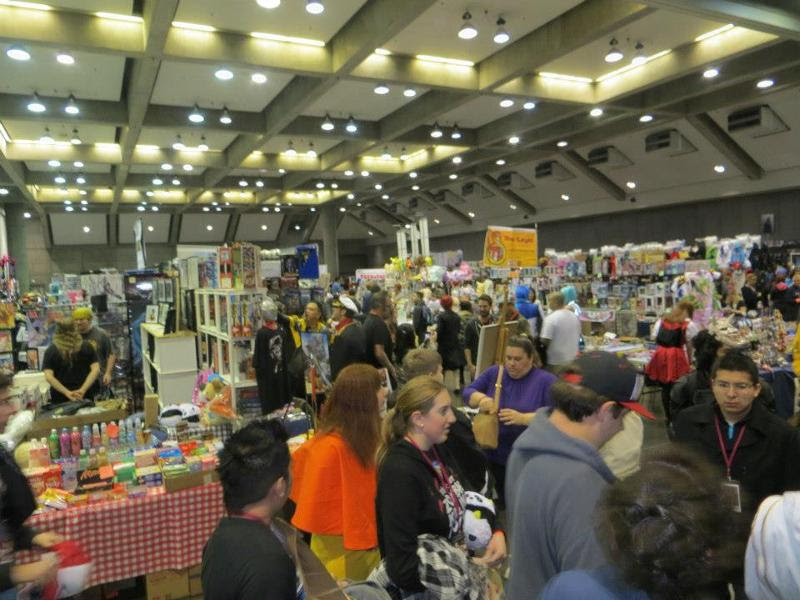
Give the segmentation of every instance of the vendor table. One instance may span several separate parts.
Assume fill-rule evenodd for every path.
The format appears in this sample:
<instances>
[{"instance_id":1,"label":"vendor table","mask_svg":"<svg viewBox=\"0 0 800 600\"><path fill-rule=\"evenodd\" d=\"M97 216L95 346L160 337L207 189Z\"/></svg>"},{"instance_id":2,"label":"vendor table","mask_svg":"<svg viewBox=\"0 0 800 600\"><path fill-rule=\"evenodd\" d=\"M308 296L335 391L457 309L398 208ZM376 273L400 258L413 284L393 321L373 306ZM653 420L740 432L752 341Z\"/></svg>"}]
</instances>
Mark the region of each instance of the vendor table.
<instances>
[{"instance_id":1,"label":"vendor table","mask_svg":"<svg viewBox=\"0 0 800 600\"><path fill-rule=\"evenodd\" d=\"M115 501L36 514L27 523L38 531L54 531L80 544L94 562L90 585L121 580L167 569L182 569L200 564L204 546L224 513L221 485L217 482L169 494L163 492L141 498ZM20 555L20 560L33 560L36 556L28 551Z\"/></svg>"}]
</instances>

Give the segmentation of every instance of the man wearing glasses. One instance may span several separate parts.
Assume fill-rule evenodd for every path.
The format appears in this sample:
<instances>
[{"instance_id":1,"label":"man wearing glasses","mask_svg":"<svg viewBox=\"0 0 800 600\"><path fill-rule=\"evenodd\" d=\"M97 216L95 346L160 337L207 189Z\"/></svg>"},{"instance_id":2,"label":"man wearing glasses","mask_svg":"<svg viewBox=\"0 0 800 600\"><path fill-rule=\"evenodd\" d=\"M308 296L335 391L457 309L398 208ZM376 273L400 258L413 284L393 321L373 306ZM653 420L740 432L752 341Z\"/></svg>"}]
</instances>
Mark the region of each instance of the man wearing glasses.
<instances>
[{"instance_id":1,"label":"man wearing glasses","mask_svg":"<svg viewBox=\"0 0 800 600\"><path fill-rule=\"evenodd\" d=\"M761 389L757 366L748 356L736 351L729 351L717 360L711 371L712 389L715 401L691 407L681 412L675 424L676 442L689 444L719 466L725 477L723 491L733 510L750 516L766 496L800 489L800 438L797 431L779 417L769 412L757 398Z\"/></svg>"}]
</instances>

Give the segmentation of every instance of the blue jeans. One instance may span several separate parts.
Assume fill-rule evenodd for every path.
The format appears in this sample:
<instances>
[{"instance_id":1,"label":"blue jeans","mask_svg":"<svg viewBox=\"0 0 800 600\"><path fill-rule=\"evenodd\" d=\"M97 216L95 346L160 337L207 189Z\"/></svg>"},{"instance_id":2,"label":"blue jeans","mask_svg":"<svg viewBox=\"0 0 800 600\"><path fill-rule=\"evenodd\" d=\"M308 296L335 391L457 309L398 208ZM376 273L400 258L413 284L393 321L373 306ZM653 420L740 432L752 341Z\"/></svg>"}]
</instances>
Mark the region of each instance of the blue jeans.
<instances>
[{"instance_id":1,"label":"blue jeans","mask_svg":"<svg viewBox=\"0 0 800 600\"><path fill-rule=\"evenodd\" d=\"M7 590L0 593L0 600L16 600L17 596L17 592L16 588L12 588Z\"/></svg>"}]
</instances>

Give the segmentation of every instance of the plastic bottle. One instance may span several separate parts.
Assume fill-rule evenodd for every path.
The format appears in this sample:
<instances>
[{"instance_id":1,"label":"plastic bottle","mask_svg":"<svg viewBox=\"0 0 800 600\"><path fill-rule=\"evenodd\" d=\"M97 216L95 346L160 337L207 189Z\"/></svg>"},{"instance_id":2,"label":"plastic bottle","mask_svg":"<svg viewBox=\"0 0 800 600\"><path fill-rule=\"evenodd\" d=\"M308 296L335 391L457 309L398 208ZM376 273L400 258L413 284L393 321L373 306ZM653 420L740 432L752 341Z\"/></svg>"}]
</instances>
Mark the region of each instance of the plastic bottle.
<instances>
[{"instance_id":1,"label":"plastic bottle","mask_svg":"<svg viewBox=\"0 0 800 600\"><path fill-rule=\"evenodd\" d=\"M98 467L106 466L109 464L108 455L105 447L101 446L98 451L97 456Z\"/></svg>"},{"instance_id":2,"label":"plastic bottle","mask_svg":"<svg viewBox=\"0 0 800 600\"><path fill-rule=\"evenodd\" d=\"M40 467L45 467L51 464L49 449L47 438L43 437L36 443L36 448L35 452L36 456L36 461ZM32 441L31 454L34 454L33 443Z\"/></svg>"},{"instance_id":3,"label":"plastic bottle","mask_svg":"<svg viewBox=\"0 0 800 600\"><path fill-rule=\"evenodd\" d=\"M89 464L88 451L87 449L82 449L79 456L78 463L78 470L82 471L88 468Z\"/></svg>"},{"instance_id":4,"label":"plastic bottle","mask_svg":"<svg viewBox=\"0 0 800 600\"><path fill-rule=\"evenodd\" d=\"M109 447L112 451L119 449L119 429L117 425L113 422L108 425L107 430L109 441Z\"/></svg>"},{"instance_id":5,"label":"plastic bottle","mask_svg":"<svg viewBox=\"0 0 800 600\"><path fill-rule=\"evenodd\" d=\"M74 458L69 458L64 461L62 469L63 470L62 481L62 485L64 490L71 492L76 491L78 484L77 477L78 459Z\"/></svg>"},{"instance_id":6,"label":"plastic bottle","mask_svg":"<svg viewBox=\"0 0 800 600\"><path fill-rule=\"evenodd\" d=\"M84 425L82 433L82 447L88 454L88 450L92 447L92 437L91 430L88 424Z\"/></svg>"},{"instance_id":7,"label":"plastic bottle","mask_svg":"<svg viewBox=\"0 0 800 600\"><path fill-rule=\"evenodd\" d=\"M109 437L107 431L107 424L102 422L101 427L101 445L105 447L109 447Z\"/></svg>"},{"instance_id":8,"label":"plastic bottle","mask_svg":"<svg viewBox=\"0 0 800 600\"><path fill-rule=\"evenodd\" d=\"M126 425L124 420L119 420L119 444L121 449L127 449L128 445Z\"/></svg>"},{"instance_id":9,"label":"plastic bottle","mask_svg":"<svg viewBox=\"0 0 800 600\"><path fill-rule=\"evenodd\" d=\"M55 460L60 458L60 443L58 434L56 429L51 429L50 435L48 439L49 452L51 459Z\"/></svg>"},{"instance_id":10,"label":"plastic bottle","mask_svg":"<svg viewBox=\"0 0 800 600\"><path fill-rule=\"evenodd\" d=\"M98 468L98 459L97 454L95 448L91 448L89 452L88 463L88 469L94 469Z\"/></svg>"},{"instance_id":11,"label":"plastic bottle","mask_svg":"<svg viewBox=\"0 0 800 600\"><path fill-rule=\"evenodd\" d=\"M145 447L145 440L144 427L143 423L137 420L137 424L136 437L138 447Z\"/></svg>"},{"instance_id":12,"label":"plastic bottle","mask_svg":"<svg viewBox=\"0 0 800 600\"><path fill-rule=\"evenodd\" d=\"M128 422L127 427L127 439L128 445L130 449L136 449L136 433L135 426L133 422Z\"/></svg>"},{"instance_id":13,"label":"plastic bottle","mask_svg":"<svg viewBox=\"0 0 800 600\"><path fill-rule=\"evenodd\" d=\"M63 428L60 437L60 444L61 458L68 458L71 454L71 438L69 432L67 428Z\"/></svg>"},{"instance_id":14,"label":"plastic bottle","mask_svg":"<svg viewBox=\"0 0 800 600\"><path fill-rule=\"evenodd\" d=\"M92 425L92 448L98 448L101 444L101 439L99 427L97 423Z\"/></svg>"},{"instance_id":15,"label":"plastic bottle","mask_svg":"<svg viewBox=\"0 0 800 600\"><path fill-rule=\"evenodd\" d=\"M74 426L72 430L71 437L71 456L78 457L80 453L81 447L81 440L82 442L81 434L78 427Z\"/></svg>"}]
</instances>

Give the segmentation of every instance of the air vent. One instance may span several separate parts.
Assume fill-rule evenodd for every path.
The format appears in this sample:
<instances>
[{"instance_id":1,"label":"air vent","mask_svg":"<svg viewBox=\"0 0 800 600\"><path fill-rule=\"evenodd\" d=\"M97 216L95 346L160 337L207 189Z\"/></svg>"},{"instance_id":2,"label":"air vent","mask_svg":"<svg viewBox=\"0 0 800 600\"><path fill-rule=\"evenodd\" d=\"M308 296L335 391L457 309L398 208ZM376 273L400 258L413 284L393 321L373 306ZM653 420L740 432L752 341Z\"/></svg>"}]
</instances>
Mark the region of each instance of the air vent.
<instances>
[{"instance_id":1,"label":"air vent","mask_svg":"<svg viewBox=\"0 0 800 600\"><path fill-rule=\"evenodd\" d=\"M610 168L618 168L631 166L634 163L629 159L616 148L613 146L603 146L592 150L588 153L587 160L588 165L592 167L596 167L600 166Z\"/></svg>"},{"instance_id":2,"label":"air vent","mask_svg":"<svg viewBox=\"0 0 800 600\"><path fill-rule=\"evenodd\" d=\"M498 176L496 182L499 187L503 188L510 187L512 183L512 177L513 173L509 171L503 173Z\"/></svg>"},{"instance_id":3,"label":"air vent","mask_svg":"<svg viewBox=\"0 0 800 600\"><path fill-rule=\"evenodd\" d=\"M465 184L461 187L461 195L465 197L471 196L477 192L476 186L474 182L470 182Z\"/></svg>"},{"instance_id":4,"label":"air vent","mask_svg":"<svg viewBox=\"0 0 800 600\"><path fill-rule=\"evenodd\" d=\"M410 210L416 210L418 207L419 202L418 198L414 197L413 197L408 201L408 206Z\"/></svg>"},{"instance_id":5,"label":"air vent","mask_svg":"<svg viewBox=\"0 0 800 600\"><path fill-rule=\"evenodd\" d=\"M645 139L645 152L664 152L672 156L688 153L696 151L696 148L676 129L670 129L661 131L648 135Z\"/></svg>"},{"instance_id":6,"label":"air vent","mask_svg":"<svg viewBox=\"0 0 800 600\"><path fill-rule=\"evenodd\" d=\"M553 166L555 163L555 161L548 161L537 164L535 168L535 175L536 179L549 177L553 175Z\"/></svg>"},{"instance_id":7,"label":"air vent","mask_svg":"<svg viewBox=\"0 0 800 600\"><path fill-rule=\"evenodd\" d=\"M746 133L755 138L788 131L788 127L771 107L767 105L759 105L738 110L729 114L727 120L727 125L729 133Z\"/></svg>"},{"instance_id":8,"label":"air vent","mask_svg":"<svg viewBox=\"0 0 800 600\"><path fill-rule=\"evenodd\" d=\"M558 181L564 181L576 178L574 174L556 161L546 161L548 162L539 163L535 168L535 178L539 179L541 178L552 177ZM528 187L534 187L528 181Z\"/></svg>"}]
</instances>

